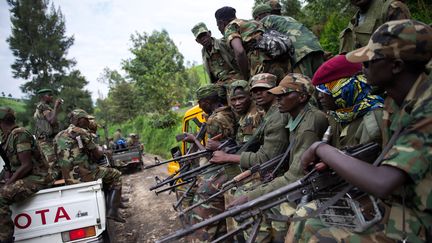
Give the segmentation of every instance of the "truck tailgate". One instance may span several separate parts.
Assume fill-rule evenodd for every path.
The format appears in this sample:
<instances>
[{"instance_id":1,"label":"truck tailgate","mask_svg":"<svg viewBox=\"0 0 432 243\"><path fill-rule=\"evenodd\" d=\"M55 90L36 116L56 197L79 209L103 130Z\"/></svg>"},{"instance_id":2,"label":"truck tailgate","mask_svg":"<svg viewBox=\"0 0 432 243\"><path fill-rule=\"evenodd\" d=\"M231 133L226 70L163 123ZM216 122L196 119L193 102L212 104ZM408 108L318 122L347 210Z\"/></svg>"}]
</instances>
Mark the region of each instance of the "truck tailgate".
<instances>
[{"instance_id":1,"label":"truck tailgate","mask_svg":"<svg viewBox=\"0 0 432 243\"><path fill-rule=\"evenodd\" d=\"M95 226L96 235L92 238L99 236L105 229L105 204L104 195L102 191L102 180L97 181L47 189L39 191L36 195L20 203L12 205L12 216L15 226L15 242L23 241L28 242L38 242L43 238L45 243L52 242L62 242L61 236L61 232L66 232L72 230L90 226Z\"/></svg>"}]
</instances>

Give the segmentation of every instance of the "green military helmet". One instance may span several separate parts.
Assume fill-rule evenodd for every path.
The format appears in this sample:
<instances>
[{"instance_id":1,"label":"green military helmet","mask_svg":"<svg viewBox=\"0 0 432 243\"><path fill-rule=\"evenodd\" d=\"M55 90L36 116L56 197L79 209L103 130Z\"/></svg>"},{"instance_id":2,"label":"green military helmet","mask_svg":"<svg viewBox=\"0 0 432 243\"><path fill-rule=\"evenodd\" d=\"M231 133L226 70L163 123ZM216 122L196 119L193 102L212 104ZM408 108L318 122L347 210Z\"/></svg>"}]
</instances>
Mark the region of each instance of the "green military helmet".
<instances>
[{"instance_id":1,"label":"green military helmet","mask_svg":"<svg viewBox=\"0 0 432 243\"><path fill-rule=\"evenodd\" d=\"M2 120L8 115L13 115L11 116L15 117L15 113L13 109L9 107L3 106L1 106L0 109L0 120Z\"/></svg>"},{"instance_id":2,"label":"green military helmet","mask_svg":"<svg viewBox=\"0 0 432 243\"><path fill-rule=\"evenodd\" d=\"M229 90L231 90L231 96L233 96L235 91L237 88L241 88L246 92L250 91L249 90L249 86L247 81L243 80L237 80L233 82L230 85Z\"/></svg>"},{"instance_id":3,"label":"green military helmet","mask_svg":"<svg viewBox=\"0 0 432 243\"><path fill-rule=\"evenodd\" d=\"M41 88L43 89L39 89L36 93L39 95L43 95L51 93L52 95L53 91L54 90L47 88Z\"/></svg>"},{"instance_id":4,"label":"green military helmet","mask_svg":"<svg viewBox=\"0 0 432 243\"><path fill-rule=\"evenodd\" d=\"M214 96L218 96L222 98L225 98L226 96L226 92L224 88L218 85L214 84L210 84L208 85L202 86L199 88L198 88L196 92L197 100L200 100L209 97Z\"/></svg>"},{"instance_id":5,"label":"green military helmet","mask_svg":"<svg viewBox=\"0 0 432 243\"><path fill-rule=\"evenodd\" d=\"M201 22L197 24L191 29L191 30L195 37L195 38L199 38L198 37L200 34L209 32L209 31L206 25L202 22Z\"/></svg>"},{"instance_id":6,"label":"green military helmet","mask_svg":"<svg viewBox=\"0 0 432 243\"><path fill-rule=\"evenodd\" d=\"M86 118L90 120L90 119L94 119L94 117L90 115L85 111L82 109L76 109L72 111L68 114L68 116L71 121L74 120L78 120L80 118Z\"/></svg>"},{"instance_id":7,"label":"green military helmet","mask_svg":"<svg viewBox=\"0 0 432 243\"><path fill-rule=\"evenodd\" d=\"M269 4L263 3L265 4L259 4L253 8L252 15L255 20L259 15L268 13L269 14L271 13L272 9L272 8Z\"/></svg>"}]
</instances>

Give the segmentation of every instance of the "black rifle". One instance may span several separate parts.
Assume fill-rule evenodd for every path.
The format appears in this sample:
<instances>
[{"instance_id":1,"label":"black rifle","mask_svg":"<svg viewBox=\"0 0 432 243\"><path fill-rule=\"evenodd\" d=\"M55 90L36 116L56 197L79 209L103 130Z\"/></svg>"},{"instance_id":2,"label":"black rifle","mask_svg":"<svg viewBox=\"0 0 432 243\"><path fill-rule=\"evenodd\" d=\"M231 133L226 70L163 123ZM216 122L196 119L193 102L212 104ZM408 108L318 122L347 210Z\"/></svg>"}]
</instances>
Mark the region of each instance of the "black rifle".
<instances>
[{"instance_id":1,"label":"black rifle","mask_svg":"<svg viewBox=\"0 0 432 243\"><path fill-rule=\"evenodd\" d=\"M240 221L259 215L264 211L285 202L295 202L307 196L309 200L313 200L330 191L334 191L348 184L334 172L330 170L319 172L314 169L304 177L292 183L243 204L234 207L227 210L222 213L207 219L184 229L179 230L172 234L155 242L166 242L178 239L190 234L196 230L216 223L229 217L235 217ZM378 155L381 147L375 143L370 143L356 148L350 156L363 160L364 158L369 159ZM234 233L230 232L227 234L231 235ZM220 238L224 238L227 236L223 236ZM246 226L249 227L251 223Z\"/></svg>"},{"instance_id":2,"label":"black rifle","mask_svg":"<svg viewBox=\"0 0 432 243\"><path fill-rule=\"evenodd\" d=\"M5 149L4 151L3 146L0 142L0 156L3 160L5 164L4 165L4 170L8 172L11 172L11 164L9 159L6 154Z\"/></svg>"}]
</instances>

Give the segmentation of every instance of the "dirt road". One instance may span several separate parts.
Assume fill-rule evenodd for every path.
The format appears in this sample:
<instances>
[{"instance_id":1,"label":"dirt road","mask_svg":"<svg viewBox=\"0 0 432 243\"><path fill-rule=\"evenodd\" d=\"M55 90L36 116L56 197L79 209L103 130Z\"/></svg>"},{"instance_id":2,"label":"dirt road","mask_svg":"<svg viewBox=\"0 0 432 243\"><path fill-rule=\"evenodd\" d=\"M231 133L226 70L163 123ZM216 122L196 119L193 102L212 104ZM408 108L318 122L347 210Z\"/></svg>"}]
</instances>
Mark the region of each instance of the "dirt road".
<instances>
[{"instance_id":1,"label":"dirt road","mask_svg":"<svg viewBox=\"0 0 432 243\"><path fill-rule=\"evenodd\" d=\"M174 231L180 229L180 224L177 218L177 214L173 209L172 204L176 199L174 194L166 192L156 195L153 191L149 191L150 187L155 184L155 175L164 178L167 176L166 166L160 166L146 170L133 172L129 174L124 174L123 179L123 194L129 198L129 208L121 210L123 217L128 221L124 224L109 222L110 228L114 230L114 234L110 234L111 242L115 243L119 242L123 243L138 242L153 242ZM152 155L145 155L144 163L147 165L154 163Z\"/></svg>"}]
</instances>

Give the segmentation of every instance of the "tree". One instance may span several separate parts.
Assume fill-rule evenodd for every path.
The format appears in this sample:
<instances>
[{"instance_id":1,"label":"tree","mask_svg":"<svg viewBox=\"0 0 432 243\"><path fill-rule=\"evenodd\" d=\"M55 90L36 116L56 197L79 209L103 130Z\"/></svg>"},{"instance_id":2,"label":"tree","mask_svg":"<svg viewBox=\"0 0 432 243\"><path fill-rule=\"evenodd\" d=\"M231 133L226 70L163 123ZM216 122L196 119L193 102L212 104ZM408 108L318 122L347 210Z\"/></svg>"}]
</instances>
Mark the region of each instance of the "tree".
<instances>
[{"instance_id":1,"label":"tree","mask_svg":"<svg viewBox=\"0 0 432 243\"><path fill-rule=\"evenodd\" d=\"M9 98L12 98L12 94L10 92L8 95Z\"/></svg>"},{"instance_id":2,"label":"tree","mask_svg":"<svg viewBox=\"0 0 432 243\"><path fill-rule=\"evenodd\" d=\"M65 111L69 111L73 107L80 107L90 111L92 110L92 104L89 90L83 90L84 86L88 83L78 70L71 70L75 64L75 61L67 58L67 51L74 41L74 37L67 37L65 34L65 20L60 9L55 9L53 3L48 11L49 0L7 0L10 7L10 16L12 27L12 32L7 41L12 52L15 57L15 62L11 65L13 77L19 79L23 79L27 81L21 88L24 93L27 93L28 98L24 124L28 124L33 114L36 104L38 100L35 94L38 89L45 88L50 88L56 93L61 95L65 101Z\"/></svg>"},{"instance_id":3,"label":"tree","mask_svg":"<svg viewBox=\"0 0 432 243\"><path fill-rule=\"evenodd\" d=\"M133 46L130 50L134 56L133 58L123 61L122 66L130 78L134 81L138 94L140 107L143 112L154 112L167 111L174 101L184 103L186 95L197 87L187 87L187 75L183 63L183 57L165 30L160 31L155 31L150 35L144 32L143 34L136 33L130 37Z\"/></svg>"},{"instance_id":4,"label":"tree","mask_svg":"<svg viewBox=\"0 0 432 243\"><path fill-rule=\"evenodd\" d=\"M5 97L5 93L3 92L1 92L2 97Z\"/></svg>"}]
</instances>

